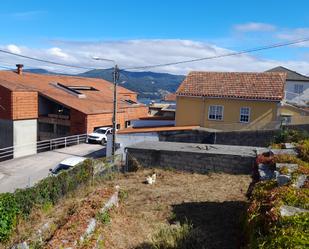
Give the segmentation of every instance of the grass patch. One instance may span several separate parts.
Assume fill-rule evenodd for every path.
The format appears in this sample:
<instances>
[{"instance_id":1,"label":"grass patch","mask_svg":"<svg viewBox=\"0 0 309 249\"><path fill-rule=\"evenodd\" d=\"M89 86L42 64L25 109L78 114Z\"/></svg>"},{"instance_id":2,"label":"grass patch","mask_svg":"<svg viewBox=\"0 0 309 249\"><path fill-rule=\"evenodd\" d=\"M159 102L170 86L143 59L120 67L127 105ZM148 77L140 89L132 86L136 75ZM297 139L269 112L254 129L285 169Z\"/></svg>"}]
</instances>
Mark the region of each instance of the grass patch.
<instances>
[{"instance_id":1,"label":"grass patch","mask_svg":"<svg viewBox=\"0 0 309 249\"><path fill-rule=\"evenodd\" d=\"M203 236L202 232L198 229L194 229L192 224L186 223L182 224L178 223L171 225L165 225L159 229L159 231L152 237L151 242L148 246L148 248L153 249L198 249L196 248L202 249L207 247L202 240ZM140 248L146 248L144 246Z\"/></svg>"},{"instance_id":2,"label":"grass patch","mask_svg":"<svg viewBox=\"0 0 309 249\"><path fill-rule=\"evenodd\" d=\"M128 197L128 191L123 189L120 189L118 195L119 199L121 202L127 199Z\"/></svg>"},{"instance_id":3,"label":"grass patch","mask_svg":"<svg viewBox=\"0 0 309 249\"><path fill-rule=\"evenodd\" d=\"M111 222L111 218L109 212L105 211L107 212L99 213L98 213L96 217L97 219L98 220L103 224L105 225L110 223Z\"/></svg>"}]
</instances>

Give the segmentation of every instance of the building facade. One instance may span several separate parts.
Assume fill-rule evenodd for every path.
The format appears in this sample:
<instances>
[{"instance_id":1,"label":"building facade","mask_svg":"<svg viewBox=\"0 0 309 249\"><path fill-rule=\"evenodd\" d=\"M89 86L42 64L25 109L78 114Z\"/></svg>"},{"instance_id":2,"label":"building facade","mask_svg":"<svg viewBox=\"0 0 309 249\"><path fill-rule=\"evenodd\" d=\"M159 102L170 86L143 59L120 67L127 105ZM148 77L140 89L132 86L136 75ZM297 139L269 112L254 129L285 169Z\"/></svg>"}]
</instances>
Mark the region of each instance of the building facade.
<instances>
[{"instance_id":1,"label":"building facade","mask_svg":"<svg viewBox=\"0 0 309 249\"><path fill-rule=\"evenodd\" d=\"M294 104L297 104L300 96L307 92L309 97L309 77L306 76L281 66L268 70L268 72L282 72L287 74L287 76L285 86L285 100L288 102L294 102ZM309 102L309 99L306 100Z\"/></svg>"},{"instance_id":2,"label":"building facade","mask_svg":"<svg viewBox=\"0 0 309 249\"><path fill-rule=\"evenodd\" d=\"M279 107L284 95L285 73L232 73L210 72L191 72L186 78L177 90L176 121L176 126L193 125L198 125L202 127L224 130L254 129L271 128L279 123L280 116Z\"/></svg>"},{"instance_id":3,"label":"building facade","mask_svg":"<svg viewBox=\"0 0 309 249\"><path fill-rule=\"evenodd\" d=\"M72 135L88 133L99 127L108 126L112 126L113 104L113 84L104 80L69 76L55 75L44 75L29 73L25 73L19 68L17 72L11 71L0 71L0 147L16 146L34 143L38 140L43 140ZM137 102L137 94L129 90L122 87L117 87L118 96L117 101L117 128L121 129L129 126L131 120L147 116L148 108L144 105Z\"/></svg>"}]
</instances>

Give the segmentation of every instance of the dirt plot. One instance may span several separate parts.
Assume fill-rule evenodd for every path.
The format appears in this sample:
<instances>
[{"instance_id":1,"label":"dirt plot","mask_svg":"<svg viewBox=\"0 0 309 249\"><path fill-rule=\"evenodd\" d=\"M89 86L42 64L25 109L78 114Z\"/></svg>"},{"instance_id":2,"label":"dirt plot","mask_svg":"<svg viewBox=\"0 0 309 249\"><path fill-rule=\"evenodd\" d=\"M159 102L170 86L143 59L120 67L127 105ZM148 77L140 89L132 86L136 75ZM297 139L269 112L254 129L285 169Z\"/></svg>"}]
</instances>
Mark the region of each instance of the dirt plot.
<instances>
[{"instance_id":1,"label":"dirt plot","mask_svg":"<svg viewBox=\"0 0 309 249\"><path fill-rule=\"evenodd\" d=\"M111 184L117 184L128 193L128 197L121 205L118 209L114 209L111 213L111 223L103 228L104 248L115 249L143 249L150 248L152 237L162 226L176 222L188 222L201 231L204 248L218 248L222 249L227 248L239 248L242 234L241 221L242 216L246 209L247 204L245 194L251 180L250 176L246 175L213 174L205 175L178 172L174 171L166 171L155 169L157 175L157 179L155 185L147 185L143 183L147 175L151 175L152 170L143 170L136 173L131 173L114 180Z\"/></svg>"}]
</instances>

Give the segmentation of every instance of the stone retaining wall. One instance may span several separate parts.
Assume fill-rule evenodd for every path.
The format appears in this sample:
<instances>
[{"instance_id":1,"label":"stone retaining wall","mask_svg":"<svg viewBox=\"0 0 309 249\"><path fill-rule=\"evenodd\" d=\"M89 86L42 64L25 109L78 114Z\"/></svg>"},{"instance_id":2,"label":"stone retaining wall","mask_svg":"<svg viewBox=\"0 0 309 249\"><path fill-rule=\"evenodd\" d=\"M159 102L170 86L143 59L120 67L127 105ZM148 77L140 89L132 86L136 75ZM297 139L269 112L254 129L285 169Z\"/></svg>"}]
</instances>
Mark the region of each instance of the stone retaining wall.
<instances>
[{"instance_id":1,"label":"stone retaining wall","mask_svg":"<svg viewBox=\"0 0 309 249\"><path fill-rule=\"evenodd\" d=\"M168 168L205 174L211 172L222 172L234 174L251 174L255 159L255 156L246 156L226 154L207 153L203 153L176 151L169 151L134 148L127 148L127 165L129 170L134 167L134 163L137 163L143 167L150 168L157 167Z\"/></svg>"}]
</instances>

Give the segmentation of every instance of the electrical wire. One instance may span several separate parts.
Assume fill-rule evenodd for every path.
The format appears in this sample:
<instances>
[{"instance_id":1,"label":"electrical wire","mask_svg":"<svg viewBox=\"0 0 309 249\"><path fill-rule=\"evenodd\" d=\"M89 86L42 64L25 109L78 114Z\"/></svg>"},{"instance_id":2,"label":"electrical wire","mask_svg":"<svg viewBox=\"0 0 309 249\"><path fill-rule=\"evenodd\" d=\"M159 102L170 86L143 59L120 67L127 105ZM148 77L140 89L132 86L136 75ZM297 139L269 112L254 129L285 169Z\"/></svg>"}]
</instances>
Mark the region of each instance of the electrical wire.
<instances>
[{"instance_id":1,"label":"electrical wire","mask_svg":"<svg viewBox=\"0 0 309 249\"><path fill-rule=\"evenodd\" d=\"M262 47L258 47L245 50L218 55L207 57L200 58L187 60L175 62L161 64L157 64L145 66L141 66L124 68L123 70L129 70L148 69L168 66L182 64L207 60L215 59L219 58L232 56L245 54L259 51L272 49L275 48L287 46L301 43L309 41L309 38L304 38L302 39L294 40L289 42L273 44L264 46Z\"/></svg>"},{"instance_id":2,"label":"electrical wire","mask_svg":"<svg viewBox=\"0 0 309 249\"><path fill-rule=\"evenodd\" d=\"M80 69L93 70L98 68L86 67L80 66L67 64L55 62L56 61L51 61L37 58L28 56L15 53L1 49L0 48L0 52L15 56L19 57L36 61L47 63L51 64L56 65L67 67Z\"/></svg>"},{"instance_id":3,"label":"electrical wire","mask_svg":"<svg viewBox=\"0 0 309 249\"><path fill-rule=\"evenodd\" d=\"M13 67L9 67L1 65L0 64L0 68L8 70L10 70L15 69Z\"/></svg>"},{"instance_id":4,"label":"electrical wire","mask_svg":"<svg viewBox=\"0 0 309 249\"><path fill-rule=\"evenodd\" d=\"M144 66L129 67L121 69L120 71L128 70L149 69L158 67L162 67L181 64L196 62L205 60L209 60L214 59L226 57L240 55L265 50L292 45L293 45L309 41L309 38L305 38L301 39L295 40L289 42L273 44L260 47L253 48L236 52L234 52L218 55L213 56L194 59L180 61L161 64L148 65ZM37 58L19 54L8 51L1 49L0 48L0 52L19 57L32 60L51 64L61 66L80 69L93 70L97 69L98 68L80 66L61 63Z\"/></svg>"}]
</instances>

